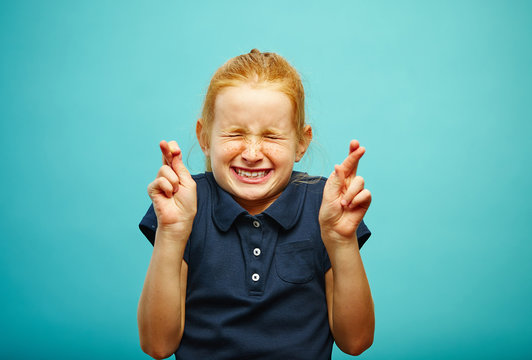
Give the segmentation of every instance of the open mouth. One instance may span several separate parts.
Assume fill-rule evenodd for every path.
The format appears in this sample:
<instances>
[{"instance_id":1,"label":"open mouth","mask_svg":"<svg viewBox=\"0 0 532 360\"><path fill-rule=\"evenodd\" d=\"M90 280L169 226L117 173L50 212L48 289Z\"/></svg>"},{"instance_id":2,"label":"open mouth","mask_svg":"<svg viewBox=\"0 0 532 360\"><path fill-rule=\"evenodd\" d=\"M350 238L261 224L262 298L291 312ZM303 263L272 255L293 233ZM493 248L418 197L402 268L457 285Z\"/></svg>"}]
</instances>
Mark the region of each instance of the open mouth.
<instances>
[{"instance_id":1,"label":"open mouth","mask_svg":"<svg viewBox=\"0 0 532 360\"><path fill-rule=\"evenodd\" d=\"M254 179L260 179L265 177L269 174L271 170L269 169L246 170L240 168L232 167L234 168L232 168L237 175L242 178L253 180Z\"/></svg>"}]
</instances>

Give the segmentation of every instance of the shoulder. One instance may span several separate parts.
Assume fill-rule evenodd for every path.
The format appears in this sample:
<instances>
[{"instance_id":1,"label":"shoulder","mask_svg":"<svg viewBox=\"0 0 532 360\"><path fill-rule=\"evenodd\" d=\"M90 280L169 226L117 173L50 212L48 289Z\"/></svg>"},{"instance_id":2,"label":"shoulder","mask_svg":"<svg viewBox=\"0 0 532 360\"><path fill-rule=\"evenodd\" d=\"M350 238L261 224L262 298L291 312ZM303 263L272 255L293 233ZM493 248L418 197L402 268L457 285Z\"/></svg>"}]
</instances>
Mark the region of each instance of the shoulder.
<instances>
[{"instance_id":1,"label":"shoulder","mask_svg":"<svg viewBox=\"0 0 532 360\"><path fill-rule=\"evenodd\" d=\"M293 171L290 181L290 183L295 184L307 184L307 185L319 188L324 186L327 180L327 178L320 176L309 175L309 174L305 172Z\"/></svg>"},{"instance_id":2,"label":"shoulder","mask_svg":"<svg viewBox=\"0 0 532 360\"><path fill-rule=\"evenodd\" d=\"M303 172L294 172L291 180L291 184L298 188L298 191L305 191L306 198L317 198L321 203L321 198L323 194L323 191L327 178L320 176L313 176ZM298 186L303 184L305 186Z\"/></svg>"},{"instance_id":3,"label":"shoulder","mask_svg":"<svg viewBox=\"0 0 532 360\"><path fill-rule=\"evenodd\" d=\"M205 191L209 191L215 183L214 177L213 177L212 173L206 172L202 173L192 175L193 180L196 182L196 185L198 193Z\"/></svg>"},{"instance_id":4,"label":"shoulder","mask_svg":"<svg viewBox=\"0 0 532 360\"><path fill-rule=\"evenodd\" d=\"M209 180L208 177L208 175L209 173L204 173L195 174L191 175L194 181L198 184L207 184Z\"/></svg>"},{"instance_id":5,"label":"shoulder","mask_svg":"<svg viewBox=\"0 0 532 360\"><path fill-rule=\"evenodd\" d=\"M212 199L213 187L215 183L214 176L213 178L212 173L205 172L201 173L192 175L193 180L196 182L197 202L198 206L198 215L201 211L199 210L206 210L212 203Z\"/></svg>"}]
</instances>

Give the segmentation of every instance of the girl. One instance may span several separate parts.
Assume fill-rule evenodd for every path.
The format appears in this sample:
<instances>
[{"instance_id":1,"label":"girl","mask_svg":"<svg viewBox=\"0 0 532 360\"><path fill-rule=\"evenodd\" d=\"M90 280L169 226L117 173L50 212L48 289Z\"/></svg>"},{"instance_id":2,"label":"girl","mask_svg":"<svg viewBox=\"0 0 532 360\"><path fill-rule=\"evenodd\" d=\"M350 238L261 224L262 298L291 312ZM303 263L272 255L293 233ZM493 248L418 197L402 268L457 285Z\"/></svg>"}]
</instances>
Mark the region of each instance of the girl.
<instances>
[{"instance_id":1,"label":"girl","mask_svg":"<svg viewBox=\"0 0 532 360\"><path fill-rule=\"evenodd\" d=\"M206 157L207 173L191 176L182 161L182 153L176 141L160 141L163 164L147 191L153 203L140 223L140 229L153 244L154 248L138 307L138 321L141 349L154 358L167 358L174 352L177 359L330 359L334 340L342 351L353 355L360 354L372 344L374 331L374 314L372 296L358 249L371 234L362 220L371 202L371 196L361 177L356 175L357 165L365 150L355 139L349 144L349 154L341 164L336 166L328 179L315 178L293 171L294 164L302 158L312 138L312 128L305 123L303 86L296 71L285 59L275 53L262 53L255 49L249 53L231 59L215 72L208 89L201 118L197 121L196 132L199 143Z\"/></svg>"}]
</instances>

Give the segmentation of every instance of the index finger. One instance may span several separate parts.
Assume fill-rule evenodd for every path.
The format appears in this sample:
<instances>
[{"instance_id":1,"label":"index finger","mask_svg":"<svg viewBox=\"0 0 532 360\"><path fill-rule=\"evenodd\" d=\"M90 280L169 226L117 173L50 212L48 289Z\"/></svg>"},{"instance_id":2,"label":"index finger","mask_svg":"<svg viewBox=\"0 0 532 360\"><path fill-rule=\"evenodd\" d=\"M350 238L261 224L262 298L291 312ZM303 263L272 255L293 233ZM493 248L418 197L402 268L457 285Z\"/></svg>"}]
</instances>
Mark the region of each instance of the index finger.
<instances>
[{"instance_id":1,"label":"index finger","mask_svg":"<svg viewBox=\"0 0 532 360\"><path fill-rule=\"evenodd\" d=\"M163 165L167 165L171 167L172 165L173 158L180 155L181 151L179 147L175 141L165 142L167 141L163 140L159 143L162 154L162 159Z\"/></svg>"}]
</instances>

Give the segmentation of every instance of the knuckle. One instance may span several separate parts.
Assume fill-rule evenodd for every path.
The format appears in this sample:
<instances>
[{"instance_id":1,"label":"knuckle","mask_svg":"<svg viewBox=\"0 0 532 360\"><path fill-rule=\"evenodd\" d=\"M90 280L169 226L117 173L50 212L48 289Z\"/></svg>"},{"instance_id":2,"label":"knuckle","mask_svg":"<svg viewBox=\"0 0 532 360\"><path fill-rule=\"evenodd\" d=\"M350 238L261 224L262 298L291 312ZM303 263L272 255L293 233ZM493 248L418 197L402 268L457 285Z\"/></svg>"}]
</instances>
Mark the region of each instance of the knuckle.
<instances>
[{"instance_id":1,"label":"knuckle","mask_svg":"<svg viewBox=\"0 0 532 360\"><path fill-rule=\"evenodd\" d=\"M159 178L160 180L160 185L162 186L166 186L170 184L170 182L167 177L163 177Z\"/></svg>"},{"instance_id":2,"label":"knuckle","mask_svg":"<svg viewBox=\"0 0 532 360\"><path fill-rule=\"evenodd\" d=\"M157 174L158 176L158 177L163 175L165 171L165 167L166 169L167 165L162 165L159 169Z\"/></svg>"},{"instance_id":3,"label":"knuckle","mask_svg":"<svg viewBox=\"0 0 532 360\"><path fill-rule=\"evenodd\" d=\"M147 192L151 199L152 197L153 199L153 195L157 193L161 186L160 185L159 178L156 178L155 180L150 183L147 187Z\"/></svg>"},{"instance_id":4,"label":"knuckle","mask_svg":"<svg viewBox=\"0 0 532 360\"><path fill-rule=\"evenodd\" d=\"M160 189L164 188L165 182L166 179L163 177L158 177L150 184L152 187L152 189Z\"/></svg>"},{"instance_id":5,"label":"knuckle","mask_svg":"<svg viewBox=\"0 0 532 360\"><path fill-rule=\"evenodd\" d=\"M172 169L167 165L163 165L160 169L158 174L160 178L161 177L169 178L170 179L174 177L173 173L174 173Z\"/></svg>"}]
</instances>

